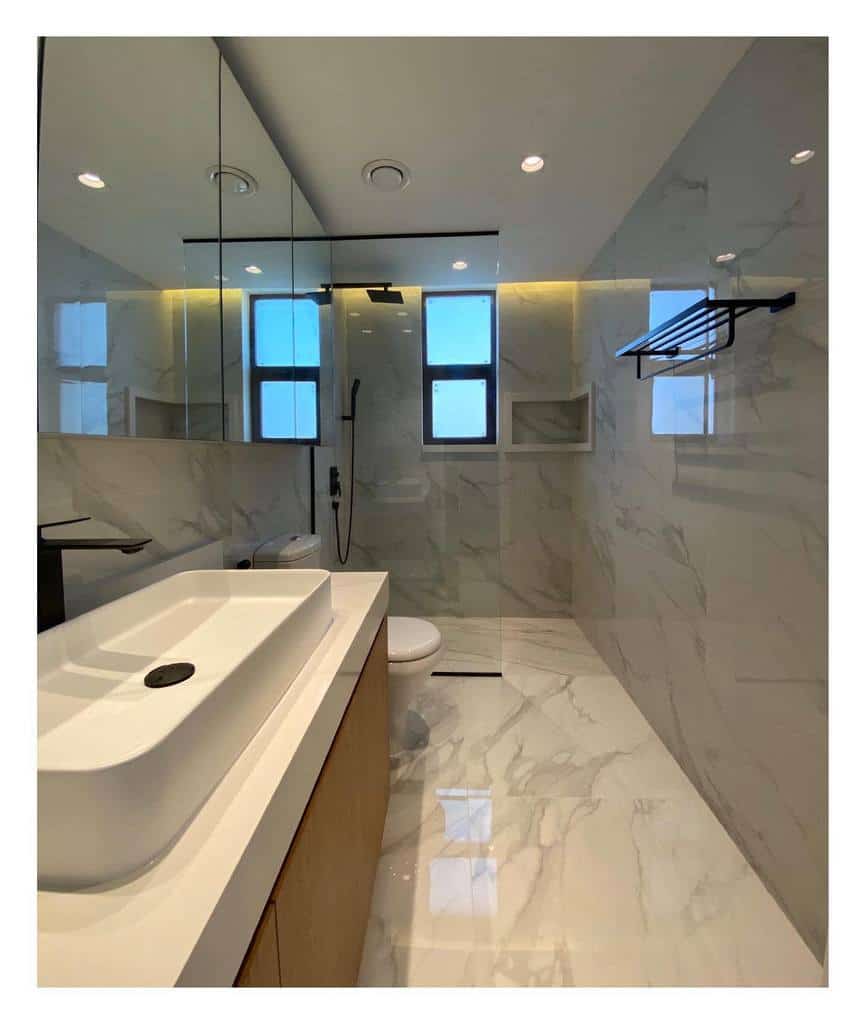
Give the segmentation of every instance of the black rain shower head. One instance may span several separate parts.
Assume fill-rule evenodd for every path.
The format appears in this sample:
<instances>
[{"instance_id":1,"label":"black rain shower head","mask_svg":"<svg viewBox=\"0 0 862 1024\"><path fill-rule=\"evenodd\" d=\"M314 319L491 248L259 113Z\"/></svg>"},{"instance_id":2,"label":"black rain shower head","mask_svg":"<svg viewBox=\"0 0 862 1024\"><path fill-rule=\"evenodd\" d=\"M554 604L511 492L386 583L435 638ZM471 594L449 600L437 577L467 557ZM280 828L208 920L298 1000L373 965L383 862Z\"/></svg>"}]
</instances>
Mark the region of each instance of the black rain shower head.
<instances>
[{"instance_id":1,"label":"black rain shower head","mask_svg":"<svg viewBox=\"0 0 862 1024\"><path fill-rule=\"evenodd\" d=\"M319 306L328 306L332 304L332 292L330 288L325 288L325 290L317 292L311 292L306 294L306 298L308 298L315 302Z\"/></svg>"},{"instance_id":2,"label":"black rain shower head","mask_svg":"<svg viewBox=\"0 0 862 1024\"><path fill-rule=\"evenodd\" d=\"M394 291L385 286L381 289L374 289L370 288L366 289L369 300L373 303L404 304L403 294L399 291Z\"/></svg>"}]
</instances>

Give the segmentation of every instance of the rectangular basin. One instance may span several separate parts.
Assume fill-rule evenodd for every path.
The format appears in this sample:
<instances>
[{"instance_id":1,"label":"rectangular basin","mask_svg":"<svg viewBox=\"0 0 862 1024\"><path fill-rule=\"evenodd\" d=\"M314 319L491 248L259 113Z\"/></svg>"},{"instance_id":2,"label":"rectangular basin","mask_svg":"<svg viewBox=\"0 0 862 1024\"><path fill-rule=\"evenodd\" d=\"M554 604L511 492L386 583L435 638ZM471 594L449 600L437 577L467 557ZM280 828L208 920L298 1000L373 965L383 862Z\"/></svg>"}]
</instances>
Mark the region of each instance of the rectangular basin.
<instances>
[{"instance_id":1,"label":"rectangular basin","mask_svg":"<svg viewBox=\"0 0 862 1024\"><path fill-rule=\"evenodd\" d=\"M77 888L110 882L142 869L165 851L221 779L279 701L324 636L332 620L330 573L320 570L209 570L180 573L40 634L38 641L38 872L40 888ZM195 673L177 685L151 688L143 682L152 669L171 663L192 663Z\"/></svg>"}]
</instances>

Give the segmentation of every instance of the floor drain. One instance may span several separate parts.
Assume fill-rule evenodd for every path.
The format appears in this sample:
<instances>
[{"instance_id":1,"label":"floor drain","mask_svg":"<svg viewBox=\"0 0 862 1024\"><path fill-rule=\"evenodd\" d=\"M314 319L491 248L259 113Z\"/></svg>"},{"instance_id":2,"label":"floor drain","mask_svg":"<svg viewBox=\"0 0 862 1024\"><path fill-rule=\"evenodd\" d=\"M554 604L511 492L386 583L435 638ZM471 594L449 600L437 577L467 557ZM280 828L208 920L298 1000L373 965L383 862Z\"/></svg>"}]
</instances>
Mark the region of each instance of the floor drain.
<instances>
[{"instance_id":1,"label":"floor drain","mask_svg":"<svg viewBox=\"0 0 862 1024\"><path fill-rule=\"evenodd\" d=\"M195 671L195 666L191 663L173 663L159 666L148 673L144 680L146 686L152 688L160 688L169 687L180 683L191 677Z\"/></svg>"}]
</instances>

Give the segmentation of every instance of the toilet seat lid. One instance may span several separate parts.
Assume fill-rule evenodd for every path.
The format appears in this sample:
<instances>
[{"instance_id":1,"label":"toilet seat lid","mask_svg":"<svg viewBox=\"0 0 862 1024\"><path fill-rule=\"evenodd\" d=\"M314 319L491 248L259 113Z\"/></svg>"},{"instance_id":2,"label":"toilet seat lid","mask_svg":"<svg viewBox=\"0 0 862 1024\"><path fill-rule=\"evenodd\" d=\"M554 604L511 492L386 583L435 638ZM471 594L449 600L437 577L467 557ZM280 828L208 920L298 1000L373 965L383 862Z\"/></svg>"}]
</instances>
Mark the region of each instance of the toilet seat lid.
<instances>
[{"instance_id":1,"label":"toilet seat lid","mask_svg":"<svg viewBox=\"0 0 862 1024\"><path fill-rule=\"evenodd\" d=\"M442 637L439 630L430 622L417 618L389 616L388 621L388 661L393 662L406 662L420 660L436 652L442 644Z\"/></svg>"}]
</instances>

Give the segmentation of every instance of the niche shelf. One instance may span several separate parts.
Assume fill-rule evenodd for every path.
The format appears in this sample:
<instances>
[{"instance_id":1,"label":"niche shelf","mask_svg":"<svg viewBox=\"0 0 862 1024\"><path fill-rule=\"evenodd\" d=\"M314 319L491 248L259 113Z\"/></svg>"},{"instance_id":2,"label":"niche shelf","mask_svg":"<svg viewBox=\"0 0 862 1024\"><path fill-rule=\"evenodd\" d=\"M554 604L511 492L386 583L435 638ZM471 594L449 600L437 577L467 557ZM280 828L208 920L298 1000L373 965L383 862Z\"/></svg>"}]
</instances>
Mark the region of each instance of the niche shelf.
<instances>
[{"instance_id":1,"label":"niche shelf","mask_svg":"<svg viewBox=\"0 0 862 1024\"><path fill-rule=\"evenodd\" d=\"M729 299L704 298L649 332L616 350L615 358L634 357L637 361L637 380L645 380L673 370L678 367L731 347L735 342L736 321L742 316L757 309L766 308L774 314L795 304L797 294L792 291L773 299L757 299L751 298ZM642 371L642 359L657 356L673 360L681 354L686 356L645 375ZM704 346L694 351L683 347L700 338L704 338ZM726 336L718 341L716 332L723 327L727 328Z\"/></svg>"},{"instance_id":2,"label":"niche shelf","mask_svg":"<svg viewBox=\"0 0 862 1024\"><path fill-rule=\"evenodd\" d=\"M504 450L511 452L588 452L593 450L594 422L594 384L581 392L537 393L512 393L505 395L502 411L502 430Z\"/></svg>"}]
</instances>

